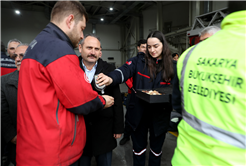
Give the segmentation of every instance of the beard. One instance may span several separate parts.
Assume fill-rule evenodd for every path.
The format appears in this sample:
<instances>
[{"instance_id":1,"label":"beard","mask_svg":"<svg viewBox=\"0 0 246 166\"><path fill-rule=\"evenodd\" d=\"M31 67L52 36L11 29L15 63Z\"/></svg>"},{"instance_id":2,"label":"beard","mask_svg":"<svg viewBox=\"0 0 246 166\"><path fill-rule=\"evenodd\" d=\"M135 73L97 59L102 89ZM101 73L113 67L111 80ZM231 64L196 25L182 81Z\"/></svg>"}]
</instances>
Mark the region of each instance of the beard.
<instances>
[{"instance_id":1,"label":"beard","mask_svg":"<svg viewBox=\"0 0 246 166\"><path fill-rule=\"evenodd\" d=\"M77 36L80 36L76 34L78 33L72 32L66 35L69 37L69 38L73 46L73 48L77 48L78 46L79 41L79 37Z\"/></svg>"}]
</instances>

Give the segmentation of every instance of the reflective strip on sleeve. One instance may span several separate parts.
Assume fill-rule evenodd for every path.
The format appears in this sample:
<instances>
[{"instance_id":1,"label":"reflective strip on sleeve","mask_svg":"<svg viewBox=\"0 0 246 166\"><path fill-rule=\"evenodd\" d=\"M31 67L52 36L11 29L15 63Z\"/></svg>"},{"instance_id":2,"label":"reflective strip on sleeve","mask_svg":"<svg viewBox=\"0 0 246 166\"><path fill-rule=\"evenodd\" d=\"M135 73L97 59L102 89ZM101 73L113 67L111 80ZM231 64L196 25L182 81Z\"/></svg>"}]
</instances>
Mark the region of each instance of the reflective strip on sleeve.
<instances>
[{"instance_id":1,"label":"reflective strip on sleeve","mask_svg":"<svg viewBox=\"0 0 246 166\"><path fill-rule=\"evenodd\" d=\"M120 72L122 77L122 81L121 81L123 84L124 80L124 76L121 70L119 69L115 69L115 70Z\"/></svg>"},{"instance_id":2,"label":"reflective strip on sleeve","mask_svg":"<svg viewBox=\"0 0 246 166\"><path fill-rule=\"evenodd\" d=\"M197 45L196 45L188 52L183 62L183 66L181 72L180 86L181 88L181 96L182 110L183 120L196 130L209 136L217 140L219 140L226 143L239 148L246 149L246 144L245 139L246 141L246 136L241 134L231 132L217 127L207 123L199 119L193 115L189 113L185 110L184 103L184 78L186 66L189 58L192 52Z\"/></svg>"}]
</instances>

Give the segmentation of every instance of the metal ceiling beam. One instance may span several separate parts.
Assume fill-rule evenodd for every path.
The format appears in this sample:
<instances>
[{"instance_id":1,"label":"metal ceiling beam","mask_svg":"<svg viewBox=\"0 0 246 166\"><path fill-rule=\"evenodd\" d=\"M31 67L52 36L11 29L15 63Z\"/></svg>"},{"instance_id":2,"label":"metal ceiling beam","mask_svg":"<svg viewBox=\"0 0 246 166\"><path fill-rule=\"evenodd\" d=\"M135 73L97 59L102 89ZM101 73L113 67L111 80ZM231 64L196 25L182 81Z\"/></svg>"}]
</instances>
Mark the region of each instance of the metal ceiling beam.
<instances>
[{"instance_id":1,"label":"metal ceiling beam","mask_svg":"<svg viewBox=\"0 0 246 166\"><path fill-rule=\"evenodd\" d=\"M93 15L93 17L109 16L112 16L118 14L115 12L106 12L108 13L98 14ZM135 12L136 13L128 13L123 16L129 16L127 17L132 16L138 17L141 16L141 13L137 12L139 13Z\"/></svg>"},{"instance_id":2,"label":"metal ceiling beam","mask_svg":"<svg viewBox=\"0 0 246 166\"><path fill-rule=\"evenodd\" d=\"M52 9L54 7L47 4L45 3L47 2L39 2L42 4L46 6L47 7L51 8Z\"/></svg>"},{"instance_id":3,"label":"metal ceiling beam","mask_svg":"<svg viewBox=\"0 0 246 166\"><path fill-rule=\"evenodd\" d=\"M162 1L163 6L165 6L165 7L169 5L180 4L180 1Z\"/></svg>"},{"instance_id":4,"label":"metal ceiling beam","mask_svg":"<svg viewBox=\"0 0 246 166\"><path fill-rule=\"evenodd\" d=\"M39 2L34 2L36 1L32 2L31 2L24 5L23 6L33 5L34 4Z\"/></svg>"},{"instance_id":5,"label":"metal ceiling beam","mask_svg":"<svg viewBox=\"0 0 246 166\"><path fill-rule=\"evenodd\" d=\"M92 15L93 17L95 14L101 7L98 6L94 11Z\"/></svg>"},{"instance_id":6,"label":"metal ceiling beam","mask_svg":"<svg viewBox=\"0 0 246 166\"><path fill-rule=\"evenodd\" d=\"M113 24L117 21L132 9L140 3L142 2L139 1L135 1L137 2L134 2L131 6L126 9L120 14L112 21L111 20L111 24Z\"/></svg>"},{"instance_id":7,"label":"metal ceiling beam","mask_svg":"<svg viewBox=\"0 0 246 166\"><path fill-rule=\"evenodd\" d=\"M108 2L110 1L106 2L108 1L105 2L104 0L103 4L100 4L100 2L86 1L81 2L85 5L90 5L102 7L107 8L112 7L117 10L121 10L127 7L124 5L119 5L113 2Z\"/></svg>"}]
</instances>

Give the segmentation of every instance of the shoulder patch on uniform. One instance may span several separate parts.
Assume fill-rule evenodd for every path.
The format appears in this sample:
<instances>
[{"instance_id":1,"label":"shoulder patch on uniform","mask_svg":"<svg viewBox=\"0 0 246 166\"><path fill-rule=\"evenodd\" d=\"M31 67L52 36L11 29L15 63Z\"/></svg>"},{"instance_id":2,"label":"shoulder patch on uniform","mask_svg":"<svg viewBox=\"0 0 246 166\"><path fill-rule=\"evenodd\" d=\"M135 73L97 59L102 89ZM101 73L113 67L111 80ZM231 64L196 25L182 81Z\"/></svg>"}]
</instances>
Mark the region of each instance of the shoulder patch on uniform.
<instances>
[{"instance_id":1,"label":"shoulder patch on uniform","mask_svg":"<svg viewBox=\"0 0 246 166\"><path fill-rule=\"evenodd\" d=\"M131 65L132 61L130 61L128 62L127 60L126 64Z\"/></svg>"}]
</instances>

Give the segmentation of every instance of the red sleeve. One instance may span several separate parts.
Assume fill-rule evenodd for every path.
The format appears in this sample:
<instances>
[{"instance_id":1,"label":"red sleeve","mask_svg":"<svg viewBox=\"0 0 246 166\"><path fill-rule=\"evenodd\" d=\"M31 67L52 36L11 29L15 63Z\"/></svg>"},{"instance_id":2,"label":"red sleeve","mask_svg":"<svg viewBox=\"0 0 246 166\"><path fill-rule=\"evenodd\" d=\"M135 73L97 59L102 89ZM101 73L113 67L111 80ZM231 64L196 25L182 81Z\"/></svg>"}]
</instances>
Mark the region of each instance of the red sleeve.
<instances>
[{"instance_id":1,"label":"red sleeve","mask_svg":"<svg viewBox=\"0 0 246 166\"><path fill-rule=\"evenodd\" d=\"M60 58L49 64L46 68L52 79L54 83L55 90L60 101L66 108L72 112L79 114L87 114L90 112L95 111L99 109L103 109L104 105L105 105L105 101L102 96L98 95L98 93L92 89L91 85L84 71L80 68L78 56L74 55L67 55Z\"/></svg>"},{"instance_id":2,"label":"red sleeve","mask_svg":"<svg viewBox=\"0 0 246 166\"><path fill-rule=\"evenodd\" d=\"M133 78L132 77L130 78L125 82L129 89L131 89L133 87L133 83L131 82L133 82Z\"/></svg>"}]
</instances>

